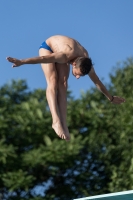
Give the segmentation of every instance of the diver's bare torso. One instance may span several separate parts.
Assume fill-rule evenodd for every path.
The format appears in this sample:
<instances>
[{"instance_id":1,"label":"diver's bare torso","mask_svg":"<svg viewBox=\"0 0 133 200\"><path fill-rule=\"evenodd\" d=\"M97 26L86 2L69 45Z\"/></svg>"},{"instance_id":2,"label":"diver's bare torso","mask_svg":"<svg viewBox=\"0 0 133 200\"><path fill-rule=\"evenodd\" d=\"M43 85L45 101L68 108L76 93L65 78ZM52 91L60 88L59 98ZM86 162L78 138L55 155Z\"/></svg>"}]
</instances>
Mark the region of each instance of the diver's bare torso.
<instances>
[{"instance_id":1,"label":"diver's bare torso","mask_svg":"<svg viewBox=\"0 0 133 200\"><path fill-rule=\"evenodd\" d=\"M76 58L77 57L88 57L88 53L86 49L77 41L71 38L64 36L60 35L57 35L53 36L47 39L46 42L50 47L54 53L61 52L67 53L68 51L70 59L69 61L71 62L71 60Z\"/></svg>"}]
</instances>

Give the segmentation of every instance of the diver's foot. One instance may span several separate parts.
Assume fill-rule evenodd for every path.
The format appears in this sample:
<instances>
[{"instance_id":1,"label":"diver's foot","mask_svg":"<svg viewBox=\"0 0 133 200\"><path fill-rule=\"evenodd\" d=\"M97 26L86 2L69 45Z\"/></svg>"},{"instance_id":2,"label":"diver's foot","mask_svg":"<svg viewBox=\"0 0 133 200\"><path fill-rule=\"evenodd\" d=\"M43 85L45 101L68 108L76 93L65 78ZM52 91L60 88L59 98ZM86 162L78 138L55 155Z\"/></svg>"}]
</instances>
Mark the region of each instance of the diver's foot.
<instances>
[{"instance_id":1,"label":"diver's foot","mask_svg":"<svg viewBox=\"0 0 133 200\"><path fill-rule=\"evenodd\" d=\"M67 136L67 141L71 140L70 139L70 134L67 126L63 126L65 132L66 138Z\"/></svg>"},{"instance_id":2,"label":"diver's foot","mask_svg":"<svg viewBox=\"0 0 133 200\"><path fill-rule=\"evenodd\" d=\"M56 122L52 124L52 128L54 129L56 133L60 138L68 141L69 139L70 141L70 134L69 136L68 132L65 132L60 122Z\"/></svg>"}]
</instances>

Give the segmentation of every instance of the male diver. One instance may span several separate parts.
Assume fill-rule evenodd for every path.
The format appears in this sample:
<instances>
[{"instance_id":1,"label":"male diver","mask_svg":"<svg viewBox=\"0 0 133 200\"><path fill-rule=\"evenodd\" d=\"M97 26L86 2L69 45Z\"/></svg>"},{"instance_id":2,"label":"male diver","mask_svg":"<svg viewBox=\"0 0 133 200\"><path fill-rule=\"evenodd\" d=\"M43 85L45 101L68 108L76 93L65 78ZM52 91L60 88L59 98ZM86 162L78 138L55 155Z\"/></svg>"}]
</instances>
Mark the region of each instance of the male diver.
<instances>
[{"instance_id":1,"label":"male diver","mask_svg":"<svg viewBox=\"0 0 133 200\"><path fill-rule=\"evenodd\" d=\"M44 42L42 44L39 49L39 57L35 57L26 59L18 59L10 57L6 59L14 65L11 67L17 67L26 64L36 64L40 63L46 78L47 85L46 94L47 99L50 109L52 117L52 127L60 138L67 140L70 140L70 136L66 121L67 111L67 81L69 76L70 66L71 63L72 67L72 73L78 80L81 76L88 75L97 87L107 98L111 103L118 104L125 102L125 99L120 97L111 95L103 84L99 79L94 69L91 58L89 56L87 51L79 42L72 38L60 35L56 35L49 38Z\"/></svg>"}]
</instances>

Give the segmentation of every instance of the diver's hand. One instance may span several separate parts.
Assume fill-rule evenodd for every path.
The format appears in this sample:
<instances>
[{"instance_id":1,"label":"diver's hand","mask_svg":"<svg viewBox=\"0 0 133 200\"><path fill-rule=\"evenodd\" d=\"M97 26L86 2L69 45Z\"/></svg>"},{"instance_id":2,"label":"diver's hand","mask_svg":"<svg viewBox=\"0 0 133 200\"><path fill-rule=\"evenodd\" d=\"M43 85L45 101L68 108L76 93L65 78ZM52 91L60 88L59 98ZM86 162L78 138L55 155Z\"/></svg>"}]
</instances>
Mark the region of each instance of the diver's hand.
<instances>
[{"instance_id":1,"label":"diver's hand","mask_svg":"<svg viewBox=\"0 0 133 200\"><path fill-rule=\"evenodd\" d=\"M125 102L125 99L121 97L117 96L112 96L112 99L110 101L111 103L116 104L120 104Z\"/></svg>"},{"instance_id":2,"label":"diver's hand","mask_svg":"<svg viewBox=\"0 0 133 200\"><path fill-rule=\"evenodd\" d=\"M21 60L15 58L9 57L5 58L10 62L14 64L12 65L13 69L14 67L18 67L22 65L23 64Z\"/></svg>"}]
</instances>

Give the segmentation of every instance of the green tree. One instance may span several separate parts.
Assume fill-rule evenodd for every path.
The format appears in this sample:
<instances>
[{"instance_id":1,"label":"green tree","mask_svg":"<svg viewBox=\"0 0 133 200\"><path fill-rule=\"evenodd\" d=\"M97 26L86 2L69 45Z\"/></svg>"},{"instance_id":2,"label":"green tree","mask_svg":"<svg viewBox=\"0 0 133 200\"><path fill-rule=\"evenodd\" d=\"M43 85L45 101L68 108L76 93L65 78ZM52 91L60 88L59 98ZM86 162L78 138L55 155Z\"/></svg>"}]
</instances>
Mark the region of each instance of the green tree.
<instances>
[{"instance_id":1,"label":"green tree","mask_svg":"<svg viewBox=\"0 0 133 200\"><path fill-rule=\"evenodd\" d=\"M132 88L133 78L132 74L133 68L133 59L127 59L124 63L117 64L113 74L110 74L111 82L107 87L112 94L121 96L126 98L126 102L122 105L112 105L96 88L92 88L85 93L82 94L80 98L76 100L68 93L68 124L71 135L71 141L67 142L62 140L57 137L51 127L51 118L45 95L45 90L41 90L29 91L25 81L14 81L9 85L4 85L0 91L0 182L0 189L4 199L9 200L43 200L41 199L68 200L86 196L112 192L116 192L124 190L133 189L133 121L132 117L133 105L132 97L133 93Z\"/></svg>"}]
</instances>

